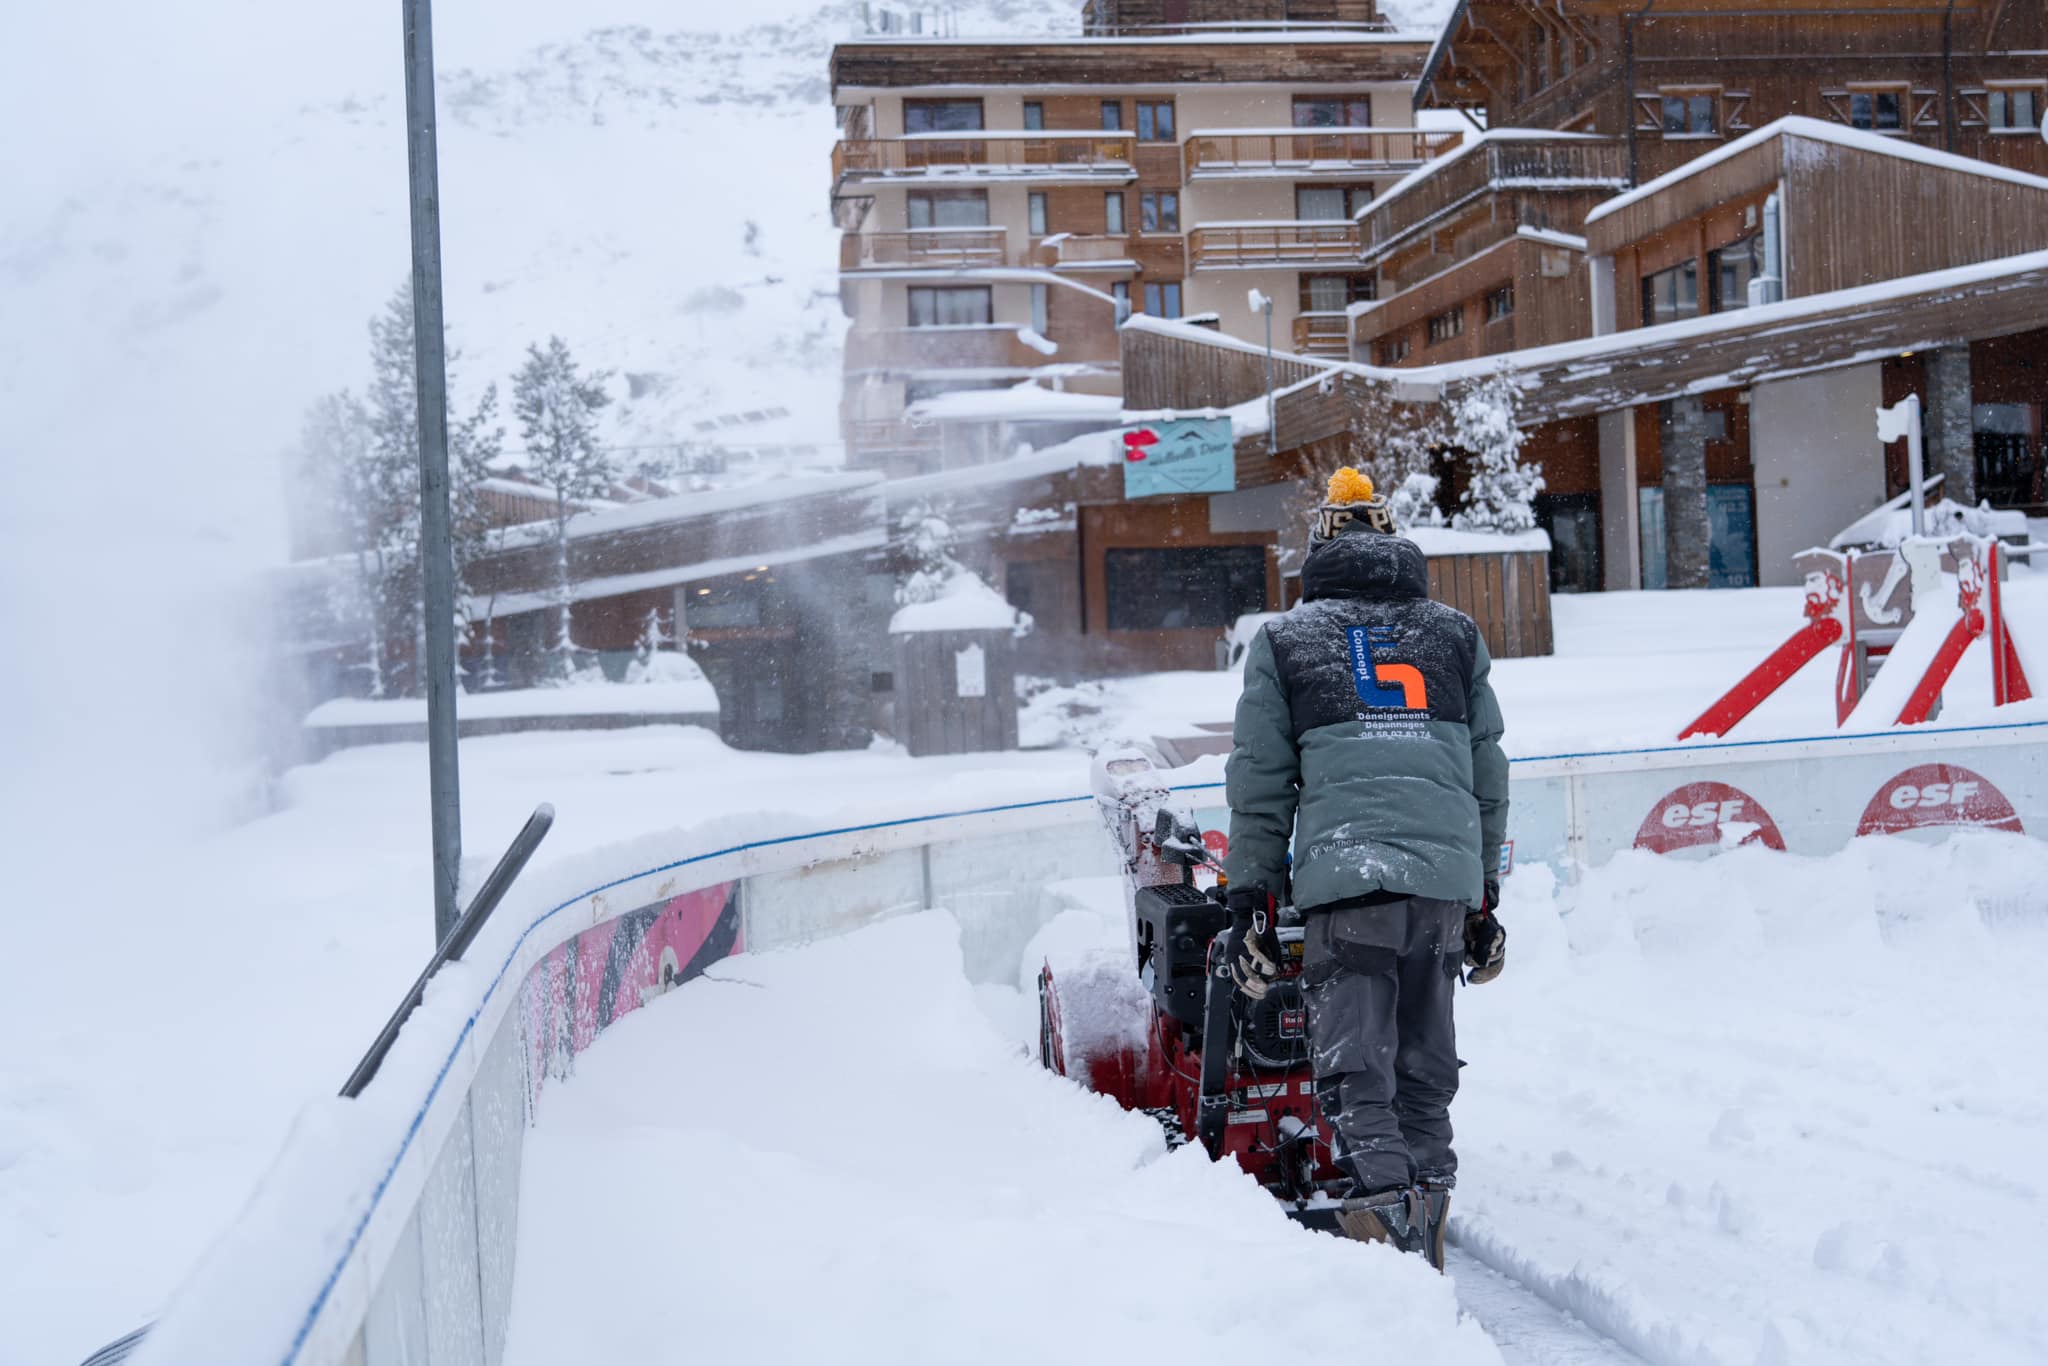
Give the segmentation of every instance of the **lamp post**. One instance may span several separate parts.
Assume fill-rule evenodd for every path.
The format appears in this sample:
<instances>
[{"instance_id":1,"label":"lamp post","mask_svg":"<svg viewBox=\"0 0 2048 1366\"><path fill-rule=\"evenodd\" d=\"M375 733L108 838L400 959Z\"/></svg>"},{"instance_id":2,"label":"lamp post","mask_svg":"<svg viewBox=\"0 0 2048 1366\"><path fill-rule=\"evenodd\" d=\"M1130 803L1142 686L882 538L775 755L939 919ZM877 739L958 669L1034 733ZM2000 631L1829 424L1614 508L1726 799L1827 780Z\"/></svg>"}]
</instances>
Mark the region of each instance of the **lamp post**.
<instances>
[{"instance_id":1,"label":"lamp post","mask_svg":"<svg viewBox=\"0 0 2048 1366\"><path fill-rule=\"evenodd\" d=\"M1248 302L1252 311L1263 315L1265 323L1265 379L1268 425L1268 456L1277 455L1277 435L1273 373L1272 329L1274 302L1271 297L1255 287L1248 291Z\"/></svg>"},{"instance_id":2,"label":"lamp post","mask_svg":"<svg viewBox=\"0 0 2048 1366\"><path fill-rule=\"evenodd\" d=\"M437 140L431 30L431 0L402 0L411 230L415 365L420 472L421 545L435 938L437 946L452 932L459 915L460 814L456 716L456 651L454 631L454 579L449 482L445 352L438 198Z\"/></svg>"}]
</instances>

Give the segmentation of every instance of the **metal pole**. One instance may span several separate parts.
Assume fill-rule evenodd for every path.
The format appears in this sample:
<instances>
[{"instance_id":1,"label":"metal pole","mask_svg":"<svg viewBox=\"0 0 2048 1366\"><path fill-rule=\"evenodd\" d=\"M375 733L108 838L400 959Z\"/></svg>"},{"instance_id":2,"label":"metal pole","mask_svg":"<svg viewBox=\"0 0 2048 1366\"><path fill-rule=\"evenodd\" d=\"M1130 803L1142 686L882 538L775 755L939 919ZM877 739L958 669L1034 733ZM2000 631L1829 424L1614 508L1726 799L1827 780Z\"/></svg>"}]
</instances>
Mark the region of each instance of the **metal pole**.
<instances>
[{"instance_id":1,"label":"metal pole","mask_svg":"<svg viewBox=\"0 0 2048 1366\"><path fill-rule=\"evenodd\" d=\"M1266 369L1265 378L1268 413L1268 445L1269 457L1277 454L1277 436L1273 374L1272 328L1273 304L1269 297L1265 309Z\"/></svg>"},{"instance_id":2,"label":"metal pole","mask_svg":"<svg viewBox=\"0 0 2048 1366\"><path fill-rule=\"evenodd\" d=\"M460 849L460 813L456 721L456 664L454 586L448 458L448 439L431 0L403 0L416 378L420 456L421 542L435 922L435 943L443 942L456 924Z\"/></svg>"},{"instance_id":3,"label":"metal pole","mask_svg":"<svg viewBox=\"0 0 2048 1366\"><path fill-rule=\"evenodd\" d=\"M1907 409L1906 431L1908 447L1910 502L1911 508L1911 532L1916 538L1925 534L1924 443L1921 397L1912 393L1905 401Z\"/></svg>"}]
</instances>

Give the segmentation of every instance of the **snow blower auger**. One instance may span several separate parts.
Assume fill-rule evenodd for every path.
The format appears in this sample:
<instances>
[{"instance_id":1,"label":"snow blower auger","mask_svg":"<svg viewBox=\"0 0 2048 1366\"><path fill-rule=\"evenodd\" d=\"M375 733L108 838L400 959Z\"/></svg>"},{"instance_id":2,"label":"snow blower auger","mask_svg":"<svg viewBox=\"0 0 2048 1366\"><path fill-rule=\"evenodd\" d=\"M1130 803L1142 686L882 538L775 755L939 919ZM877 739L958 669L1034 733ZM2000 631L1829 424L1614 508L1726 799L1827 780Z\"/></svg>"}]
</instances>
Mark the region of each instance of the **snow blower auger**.
<instances>
[{"instance_id":1,"label":"snow blower auger","mask_svg":"<svg viewBox=\"0 0 2048 1366\"><path fill-rule=\"evenodd\" d=\"M1170 790L1151 758L1137 749L1118 749L1097 755L1093 775L1098 807L1122 858L1131 935L1128 958L1043 968L1040 975L1041 1060L1047 1068L1159 1119L1172 1146L1198 1141L1214 1159L1229 1156L1285 1205L1291 1217L1316 1228L1334 1229L1341 1180L1330 1162L1330 1137L1314 1095L1301 976L1303 928L1291 905L1278 907L1277 930L1284 956L1281 978L1256 1002L1236 989L1223 952L1232 920L1223 886L1199 886L1197 870L1215 867L1215 859L1191 815L1175 808Z\"/></svg>"}]
</instances>

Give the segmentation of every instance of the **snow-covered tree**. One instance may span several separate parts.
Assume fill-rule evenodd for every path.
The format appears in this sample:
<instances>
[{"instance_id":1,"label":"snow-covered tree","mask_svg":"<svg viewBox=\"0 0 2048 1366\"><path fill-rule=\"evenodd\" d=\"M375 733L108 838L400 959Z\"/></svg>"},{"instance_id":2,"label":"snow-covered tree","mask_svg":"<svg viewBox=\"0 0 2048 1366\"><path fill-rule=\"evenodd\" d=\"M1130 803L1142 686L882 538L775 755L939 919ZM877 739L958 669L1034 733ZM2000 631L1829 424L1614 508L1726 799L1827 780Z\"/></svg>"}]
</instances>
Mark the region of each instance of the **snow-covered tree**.
<instances>
[{"instance_id":1,"label":"snow-covered tree","mask_svg":"<svg viewBox=\"0 0 2048 1366\"><path fill-rule=\"evenodd\" d=\"M1452 525L1457 529L1505 534L1530 530L1537 525L1532 502L1545 486L1541 469L1521 463L1519 452L1527 437L1516 422L1514 382L1505 375L1497 375L1472 387L1450 405L1450 442L1465 453L1471 471Z\"/></svg>"},{"instance_id":2,"label":"snow-covered tree","mask_svg":"<svg viewBox=\"0 0 2048 1366\"><path fill-rule=\"evenodd\" d=\"M943 595L956 577L968 571L952 555L955 535L949 523L928 504L919 504L906 520L903 543L911 562L911 570L897 589L896 598L900 606L931 602Z\"/></svg>"},{"instance_id":3,"label":"snow-covered tree","mask_svg":"<svg viewBox=\"0 0 2048 1366\"><path fill-rule=\"evenodd\" d=\"M1414 470L1387 493L1389 510L1396 528L1403 531L1417 527L1441 527L1444 523L1443 514L1437 502L1440 480L1436 475Z\"/></svg>"},{"instance_id":4,"label":"snow-covered tree","mask_svg":"<svg viewBox=\"0 0 2048 1366\"><path fill-rule=\"evenodd\" d=\"M396 513L391 489L376 459L369 412L353 393L340 391L315 400L303 423L296 474L309 491L322 500L331 523L326 532L353 557L352 572L336 580L329 602L336 621L362 631L368 642L364 670L370 697L386 696L387 619L394 590L387 560L386 530Z\"/></svg>"},{"instance_id":5,"label":"snow-covered tree","mask_svg":"<svg viewBox=\"0 0 2048 1366\"><path fill-rule=\"evenodd\" d=\"M650 607L635 647L635 658L628 672L628 682L655 682L658 676L655 657L668 645L673 643L673 637L665 629L659 609Z\"/></svg>"},{"instance_id":6,"label":"snow-covered tree","mask_svg":"<svg viewBox=\"0 0 2048 1366\"><path fill-rule=\"evenodd\" d=\"M533 476L555 494L556 580L553 597L557 615L554 661L548 673L557 683L573 677L579 651L572 633L568 525L575 502L609 492L614 474L597 438L596 414L610 402L604 387L608 372L581 373L565 342L552 335L545 346L529 345L526 360L513 380L513 404Z\"/></svg>"}]
</instances>

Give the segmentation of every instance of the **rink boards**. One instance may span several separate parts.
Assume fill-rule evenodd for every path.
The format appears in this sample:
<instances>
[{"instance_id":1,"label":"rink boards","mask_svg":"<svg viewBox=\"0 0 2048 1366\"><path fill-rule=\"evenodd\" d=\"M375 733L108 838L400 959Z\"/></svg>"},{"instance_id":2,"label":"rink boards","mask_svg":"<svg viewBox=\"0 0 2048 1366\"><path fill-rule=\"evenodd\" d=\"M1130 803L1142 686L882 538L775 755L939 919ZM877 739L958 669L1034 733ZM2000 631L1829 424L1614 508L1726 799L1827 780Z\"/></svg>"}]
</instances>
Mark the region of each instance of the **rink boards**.
<instances>
[{"instance_id":1,"label":"rink boards","mask_svg":"<svg viewBox=\"0 0 2048 1366\"><path fill-rule=\"evenodd\" d=\"M362 1100L311 1106L248 1207L174 1302L135 1360L498 1366L514 1309L520 1164L526 1130L545 1092L610 1025L734 952L790 946L933 905L955 913L969 977L1013 983L1024 946L1060 904L1048 884L1116 871L1090 795L818 830L769 831L737 843L678 833L665 861L631 870L552 905L510 900L445 987L440 981ZM1515 863L1547 862L1564 878L1634 847L1690 858L1746 843L1821 855L1866 832L1932 839L1959 825L2048 834L2048 723L1537 757L1514 762L1509 833ZM1220 783L1180 789L1206 825L1224 829Z\"/></svg>"}]
</instances>

